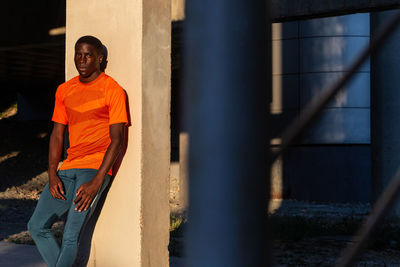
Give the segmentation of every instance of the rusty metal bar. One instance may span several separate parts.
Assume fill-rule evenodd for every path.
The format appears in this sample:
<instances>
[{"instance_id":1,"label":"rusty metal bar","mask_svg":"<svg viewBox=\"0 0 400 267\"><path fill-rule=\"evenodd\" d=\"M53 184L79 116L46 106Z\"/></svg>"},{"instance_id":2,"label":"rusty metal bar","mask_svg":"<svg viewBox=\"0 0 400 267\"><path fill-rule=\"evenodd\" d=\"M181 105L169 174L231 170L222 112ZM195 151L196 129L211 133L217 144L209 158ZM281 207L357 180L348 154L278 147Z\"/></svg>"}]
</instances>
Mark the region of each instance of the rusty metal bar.
<instances>
[{"instance_id":1,"label":"rusty metal bar","mask_svg":"<svg viewBox=\"0 0 400 267\"><path fill-rule=\"evenodd\" d=\"M275 161L300 135L302 133L317 119L324 108L342 89L355 73L368 58L371 53L376 52L395 29L400 21L400 15L396 15L384 25L380 29L377 33L375 38L371 40L369 45L363 50L358 58L350 65L348 70L343 77L334 83L327 89L322 91L314 97L307 106L301 113L297 119L287 127L282 135L282 142L279 149L274 153L272 154L271 163Z\"/></svg>"}]
</instances>

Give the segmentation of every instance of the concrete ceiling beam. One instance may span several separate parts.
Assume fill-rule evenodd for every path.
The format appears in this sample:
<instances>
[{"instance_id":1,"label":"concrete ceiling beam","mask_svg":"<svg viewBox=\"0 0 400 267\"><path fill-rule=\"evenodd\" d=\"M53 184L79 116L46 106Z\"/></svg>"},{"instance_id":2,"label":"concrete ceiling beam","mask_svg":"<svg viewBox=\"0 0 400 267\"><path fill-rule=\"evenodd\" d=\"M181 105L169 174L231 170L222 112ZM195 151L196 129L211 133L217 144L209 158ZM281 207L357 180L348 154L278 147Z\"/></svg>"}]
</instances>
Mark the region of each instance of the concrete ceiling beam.
<instances>
[{"instance_id":1,"label":"concrete ceiling beam","mask_svg":"<svg viewBox=\"0 0 400 267\"><path fill-rule=\"evenodd\" d=\"M321 17L325 17L343 15L355 13L379 11L393 9L398 9L400 6L400 0L323 0L272 0L271 3L272 22L280 22L298 20Z\"/></svg>"}]
</instances>

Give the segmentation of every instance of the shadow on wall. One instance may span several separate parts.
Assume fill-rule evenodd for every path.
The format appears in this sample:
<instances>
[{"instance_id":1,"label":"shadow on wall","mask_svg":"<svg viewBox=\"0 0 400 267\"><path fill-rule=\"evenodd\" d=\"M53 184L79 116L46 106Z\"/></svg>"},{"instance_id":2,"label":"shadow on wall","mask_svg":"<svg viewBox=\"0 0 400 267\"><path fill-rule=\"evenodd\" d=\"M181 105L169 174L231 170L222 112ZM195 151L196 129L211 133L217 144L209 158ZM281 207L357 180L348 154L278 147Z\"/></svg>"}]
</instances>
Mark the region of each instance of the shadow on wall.
<instances>
[{"instance_id":1,"label":"shadow on wall","mask_svg":"<svg viewBox=\"0 0 400 267\"><path fill-rule=\"evenodd\" d=\"M51 123L47 121L18 121L12 118L0 120L0 124L2 131L0 131L0 192L4 192L8 188L16 187L20 186L27 185L31 179L41 174L47 170L47 161L49 137L51 130Z\"/></svg>"},{"instance_id":2,"label":"shadow on wall","mask_svg":"<svg viewBox=\"0 0 400 267\"><path fill-rule=\"evenodd\" d=\"M52 125L49 120L51 115L54 102L54 94L57 87L53 82L39 79L28 82L10 79L10 81L0 81L1 94L0 99L0 144L0 240L6 238L11 235L20 233L26 230L26 225L37 203L36 199L48 180L47 174L48 146ZM21 97L31 103L35 103L30 111L19 101Z\"/></svg>"},{"instance_id":3,"label":"shadow on wall","mask_svg":"<svg viewBox=\"0 0 400 267\"><path fill-rule=\"evenodd\" d=\"M2 94L0 98L0 125L1 129L0 134L0 193L9 188L22 186L30 182L30 180L41 174L47 170L47 165L48 145L52 124L49 120L51 115L52 108L54 101L55 85L53 89L48 85L37 83L33 83L29 86L22 83L16 83L12 84L1 84ZM23 120L21 105L17 106L17 91L19 95L24 95L36 99L37 110L45 114L46 120ZM13 109L12 114L5 114L7 110Z\"/></svg>"},{"instance_id":4,"label":"shadow on wall","mask_svg":"<svg viewBox=\"0 0 400 267\"><path fill-rule=\"evenodd\" d=\"M35 207L37 202L33 197L42 191L44 185L47 181L47 160L49 136L51 129L51 124L46 121L20 121L13 119L16 116L0 120L0 161L0 240L9 236L26 230L26 225Z\"/></svg>"}]
</instances>

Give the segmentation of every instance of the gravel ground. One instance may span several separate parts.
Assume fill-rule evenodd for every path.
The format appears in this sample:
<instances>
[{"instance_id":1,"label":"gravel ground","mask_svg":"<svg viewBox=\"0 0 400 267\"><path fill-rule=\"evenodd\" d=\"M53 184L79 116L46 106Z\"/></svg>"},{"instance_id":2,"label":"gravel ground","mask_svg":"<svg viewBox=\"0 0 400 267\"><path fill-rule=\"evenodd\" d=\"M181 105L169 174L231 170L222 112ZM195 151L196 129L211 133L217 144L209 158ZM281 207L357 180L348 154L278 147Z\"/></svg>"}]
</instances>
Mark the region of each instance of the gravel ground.
<instances>
[{"instance_id":1,"label":"gravel ground","mask_svg":"<svg viewBox=\"0 0 400 267\"><path fill-rule=\"evenodd\" d=\"M47 155L50 126L49 122L39 121L22 122L11 119L2 119L0 122L0 154L0 241L6 239L11 235L20 233L26 230L26 225L35 207L41 191L48 178L46 170L47 160Z\"/></svg>"},{"instance_id":2,"label":"gravel ground","mask_svg":"<svg viewBox=\"0 0 400 267\"><path fill-rule=\"evenodd\" d=\"M362 218L369 214L370 209L370 205L363 203L323 203L305 202L293 200L285 200L275 199L271 200L269 208L270 213L277 216L300 216L306 218L312 218L319 217L326 218L326 220L337 220L346 217L351 217Z\"/></svg>"},{"instance_id":3,"label":"gravel ground","mask_svg":"<svg viewBox=\"0 0 400 267\"><path fill-rule=\"evenodd\" d=\"M276 223L272 223L271 232L279 232L280 239L272 239L270 243L272 248L272 266L333 266L336 262L343 251L352 241L352 235L339 235L336 233L345 231L349 228L352 230L358 229L358 224L366 217L371 207L367 204L340 204L312 203L293 200L272 200L270 206L270 211L271 219ZM365 250L363 254L359 259L355 266L400 266L400 254L399 245L392 242L390 244L378 247L376 245L371 248ZM182 251L185 246L185 241L182 235L178 235L171 238L174 248L171 252L173 256L182 257ZM293 234L285 235L282 231L292 232L295 228L298 231L304 231L305 233L298 236ZM274 224L281 224L279 228Z\"/></svg>"},{"instance_id":4,"label":"gravel ground","mask_svg":"<svg viewBox=\"0 0 400 267\"><path fill-rule=\"evenodd\" d=\"M359 228L359 223L363 221L370 211L370 204L348 203L344 204L338 203L313 203L290 200L272 200L270 206L270 213L273 218L293 218L296 222L305 223L314 227L316 222L321 228L316 229L320 231L322 227L328 228L327 233L331 233L331 235L317 234L310 232L304 236L294 240L272 240L274 266L332 266L336 262L343 251L352 241L352 235L337 235L338 232L345 231L350 228L355 230ZM373 246L373 248L366 249L355 266L400 266L400 253L398 244L392 241L389 245L385 245L381 247ZM308 231L310 230L303 225L298 228Z\"/></svg>"},{"instance_id":5,"label":"gravel ground","mask_svg":"<svg viewBox=\"0 0 400 267\"><path fill-rule=\"evenodd\" d=\"M337 260L340 254L349 242L349 237L327 237L307 238L299 241L287 243L288 242L277 241L273 242L273 266L333 266ZM380 251L374 250L366 250L362 256L356 264L356 266L400 266L400 254L398 250L389 248Z\"/></svg>"}]
</instances>

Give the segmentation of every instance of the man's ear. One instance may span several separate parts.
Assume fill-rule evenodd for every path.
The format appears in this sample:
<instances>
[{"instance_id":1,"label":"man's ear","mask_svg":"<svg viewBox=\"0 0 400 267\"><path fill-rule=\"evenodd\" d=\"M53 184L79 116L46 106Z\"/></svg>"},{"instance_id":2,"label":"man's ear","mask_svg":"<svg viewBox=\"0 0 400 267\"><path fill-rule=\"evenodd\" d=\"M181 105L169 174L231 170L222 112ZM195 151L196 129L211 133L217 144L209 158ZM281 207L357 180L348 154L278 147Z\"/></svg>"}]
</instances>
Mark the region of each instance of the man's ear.
<instances>
[{"instance_id":1,"label":"man's ear","mask_svg":"<svg viewBox=\"0 0 400 267\"><path fill-rule=\"evenodd\" d=\"M100 55L99 58L99 63L101 64L103 61L104 56L102 55Z\"/></svg>"}]
</instances>

